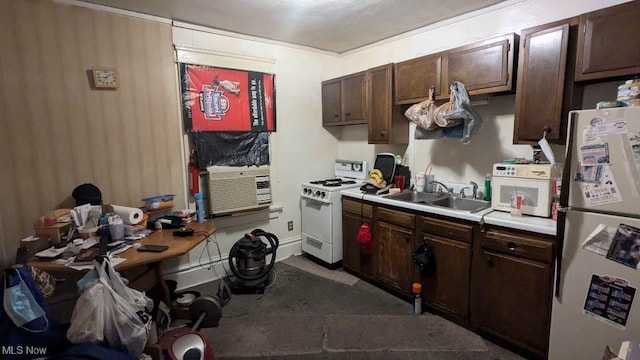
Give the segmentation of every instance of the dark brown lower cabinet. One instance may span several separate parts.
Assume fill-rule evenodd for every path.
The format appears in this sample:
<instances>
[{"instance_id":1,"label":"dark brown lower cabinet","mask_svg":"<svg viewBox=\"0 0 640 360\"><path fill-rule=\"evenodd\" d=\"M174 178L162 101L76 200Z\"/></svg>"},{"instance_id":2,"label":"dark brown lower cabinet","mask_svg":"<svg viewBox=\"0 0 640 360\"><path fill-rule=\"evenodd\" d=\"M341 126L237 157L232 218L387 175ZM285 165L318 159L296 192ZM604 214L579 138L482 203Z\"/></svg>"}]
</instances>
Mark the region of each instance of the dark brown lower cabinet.
<instances>
[{"instance_id":1,"label":"dark brown lower cabinet","mask_svg":"<svg viewBox=\"0 0 640 360\"><path fill-rule=\"evenodd\" d=\"M469 317L469 296L471 257L472 253L471 249L473 230L473 226L457 221L451 221L424 216L419 216L417 223L420 234L415 247L421 246L424 242L430 244L434 255L435 265L429 273L425 274L416 266L416 276L422 284L423 292L423 300L425 304L464 321Z\"/></svg>"},{"instance_id":2,"label":"dark brown lower cabinet","mask_svg":"<svg viewBox=\"0 0 640 360\"><path fill-rule=\"evenodd\" d=\"M452 218L393 207L387 207L353 198L343 198L343 264L345 269L385 289L405 298L410 299L413 281L422 283L424 309L435 310L445 317L492 340L496 340L529 358L546 358L548 348L553 286L553 265L555 237ZM436 264L432 272L423 274L413 260L413 252L425 242L431 245ZM364 255L356 238L363 222L369 224L374 244L372 255Z\"/></svg>"},{"instance_id":3,"label":"dark brown lower cabinet","mask_svg":"<svg viewBox=\"0 0 640 360\"><path fill-rule=\"evenodd\" d=\"M471 315L472 322L479 330L487 332L509 342L539 358L545 358L548 350L549 331L551 310L553 269L551 263L554 244L550 241L540 240L520 234L496 230L486 232L482 239L482 247L474 258L472 274Z\"/></svg>"},{"instance_id":4,"label":"dark brown lower cabinet","mask_svg":"<svg viewBox=\"0 0 640 360\"><path fill-rule=\"evenodd\" d=\"M412 260L412 256L414 248L414 237L415 215L395 210L380 207L376 207L375 241L377 241L378 278L380 282L403 295L410 296L412 291L412 285L414 281L414 266Z\"/></svg>"},{"instance_id":5,"label":"dark brown lower cabinet","mask_svg":"<svg viewBox=\"0 0 640 360\"><path fill-rule=\"evenodd\" d=\"M413 264L411 261L413 250L413 231L383 222L378 222L376 228L376 238L379 242L378 247L378 279L385 284L405 295L410 295L413 281Z\"/></svg>"},{"instance_id":6,"label":"dark brown lower cabinet","mask_svg":"<svg viewBox=\"0 0 640 360\"><path fill-rule=\"evenodd\" d=\"M431 274L419 276L423 289L423 302L445 312L463 318L467 318L469 314L469 286L471 255L471 245L469 244L436 236L425 234L422 240L431 244L435 260L435 268Z\"/></svg>"},{"instance_id":7,"label":"dark brown lower cabinet","mask_svg":"<svg viewBox=\"0 0 640 360\"><path fill-rule=\"evenodd\" d=\"M373 237L373 226L371 218L362 217L358 214L343 212L343 217L342 221L343 227L343 266L347 269L363 277L371 280L375 278L377 272L375 259L376 255L375 247L373 254L364 254L357 240L358 233L362 224L364 223L368 224Z\"/></svg>"}]
</instances>

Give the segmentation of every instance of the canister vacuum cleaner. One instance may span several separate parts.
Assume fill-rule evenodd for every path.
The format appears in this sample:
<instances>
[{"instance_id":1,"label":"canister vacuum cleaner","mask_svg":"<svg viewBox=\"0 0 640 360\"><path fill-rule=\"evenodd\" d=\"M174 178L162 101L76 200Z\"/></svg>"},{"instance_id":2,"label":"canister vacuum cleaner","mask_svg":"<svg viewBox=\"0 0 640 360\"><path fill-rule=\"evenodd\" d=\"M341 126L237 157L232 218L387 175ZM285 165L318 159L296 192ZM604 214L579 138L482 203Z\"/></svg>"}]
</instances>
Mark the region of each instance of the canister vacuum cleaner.
<instances>
[{"instance_id":1,"label":"canister vacuum cleaner","mask_svg":"<svg viewBox=\"0 0 640 360\"><path fill-rule=\"evenodd\" d=\"M229 255L229 266L236 279L230 282L230 289L233 294L262 294L268 284L270 272L274 265L276 256L276 251L279 245L279 240L275 235L264 231L260 229L256 229L236 242L231 249ZM268 243L263 242L261 237L265 237ZM267 263L267 256L271 257Z\"/></svg>"}]
</instances>

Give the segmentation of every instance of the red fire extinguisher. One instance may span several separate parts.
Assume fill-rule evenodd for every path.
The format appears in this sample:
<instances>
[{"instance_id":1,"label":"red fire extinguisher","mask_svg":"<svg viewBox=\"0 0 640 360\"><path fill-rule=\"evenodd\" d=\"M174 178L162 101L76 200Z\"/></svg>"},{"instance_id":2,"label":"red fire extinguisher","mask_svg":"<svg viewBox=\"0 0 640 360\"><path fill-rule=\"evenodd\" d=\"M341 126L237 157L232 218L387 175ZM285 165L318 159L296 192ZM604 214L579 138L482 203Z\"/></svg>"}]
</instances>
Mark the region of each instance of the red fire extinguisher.
<instances>
[{"instance_id":1,"label":"red fire extinguisher","mask_svg":"<svg viewBox=\"0 0 640 360\"><path fill-rule=\"evenodd\" d=\"M189 165L190 187L190 191L192 196L199 192L199 171L196 164L196 159L195 152L193 149L190 154Z\"/></svg>"}]
</instances>

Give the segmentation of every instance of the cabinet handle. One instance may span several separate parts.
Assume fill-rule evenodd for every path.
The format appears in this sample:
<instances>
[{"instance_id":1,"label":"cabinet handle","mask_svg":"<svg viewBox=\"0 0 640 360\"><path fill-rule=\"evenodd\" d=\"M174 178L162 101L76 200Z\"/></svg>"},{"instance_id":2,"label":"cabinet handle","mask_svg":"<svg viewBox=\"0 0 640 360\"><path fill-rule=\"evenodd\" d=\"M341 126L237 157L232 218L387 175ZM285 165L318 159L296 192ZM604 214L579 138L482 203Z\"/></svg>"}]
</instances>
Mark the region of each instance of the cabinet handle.
<instances>
[{"instance_id":1,"label":"cabinet handle","mask_svg":"<svg viewBox=\"0 0 640 360\"><path fill-rule=\"evenodd\" d=\"M492 256L487 255L486 258L487 264L488 262L489 267L493 267L494 265L493 261L491 257Z\"/></svg>"},{"instance_id":2,"label":"cabinet handle","mask_svg":"<svg viewBox=\"0 0 640 360\"><path fill-rule=\"evenodd\" d=\"M380 136L385 136L385 131L384 130L380 132Z\"/></svg>"},{"instance_id":3,"label":"cabinet handle","mask_svg":"<svg viewBox=\"0 0 640 360\"><path fill-rule=\"evenodd\" d=\"M515 251L516 249L516 244L513 242L508 242L507 245L507 249L510 251Z\"/></svg>"},{"instance_id":4,"label":"cabinet handle","mask_svg":"<svg viewBox=\"0 0 640 360\"><path fill-rule=\"evenodd\" d=\"M412 240L411 239L410 237L405 237L405 242L408 243Z\"/></svg>"},{"instance_id":5,"label":"cabinet handle","mask_svg":"<svg viewBox=\"0 0 640 360\"><path fill-rule=\"evenodd\" d=\"M348 112L347 111L346 116L350 116L351 114L352 113Z\"/></svg>"}]
</instances>

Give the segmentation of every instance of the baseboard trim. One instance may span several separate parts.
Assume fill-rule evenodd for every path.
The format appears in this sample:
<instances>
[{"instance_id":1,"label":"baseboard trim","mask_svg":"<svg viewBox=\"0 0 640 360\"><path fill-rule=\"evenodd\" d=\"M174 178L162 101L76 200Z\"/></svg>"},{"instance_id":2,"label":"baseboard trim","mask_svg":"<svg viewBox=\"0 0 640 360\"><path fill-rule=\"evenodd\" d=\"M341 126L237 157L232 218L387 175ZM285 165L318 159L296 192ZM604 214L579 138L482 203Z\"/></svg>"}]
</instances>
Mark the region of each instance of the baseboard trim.
<instances>
[{"instance_id":1,"label":"baseboard trim","mask_svg":"<svg viewBox=\"0 0 640 360\"><path fill-rule=\"evenodd\" d=\"M228 264L228 252L219 257L203 263L193 262L189 264L183 265L178 268L163 272L164 280L173 280L177 282L178 286L176 290L181 290L216 280L226 275L226 273L231 274ZM276 252L276 261L280 261L294 255L299 255L302 253L301 246L301 237L281 241ZM217 289L212 289L211 294L215 293Z\"/></svg>"}]
</instances>

